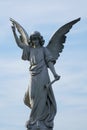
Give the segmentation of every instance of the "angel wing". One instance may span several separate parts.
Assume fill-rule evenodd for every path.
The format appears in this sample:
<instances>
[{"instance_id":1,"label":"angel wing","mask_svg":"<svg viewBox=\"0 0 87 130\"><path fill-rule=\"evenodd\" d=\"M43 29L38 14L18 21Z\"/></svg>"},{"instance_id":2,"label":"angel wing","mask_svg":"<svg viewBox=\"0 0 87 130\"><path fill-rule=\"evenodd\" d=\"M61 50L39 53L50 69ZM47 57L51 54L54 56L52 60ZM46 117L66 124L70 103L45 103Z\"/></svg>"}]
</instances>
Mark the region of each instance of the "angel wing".
<instances>
[{"instance_id":1,"label":"angel wing","mask_svg":"<svg viewBox=\"0 0 87 130\"><path fill-rule=\"evenodd\" d=\"M16 21L14 19L10 18L10 22L11 21L13 25L15 25L17 29L20 34L20 39L22 43L28 45L28 41L29 37L27 33L23 27Z\"/></svg>"},{"instance_id":2,"label":"angel wing","mask_svg":"<svg viewBox=\"0 0 87 130\"><path fill-rule=\"evenodd\" d=\"M49 42L47 46L48 50L49 49L53 56L55 60L56 61L60 55L60 54L62 51L64 47L64 44L66 40L66 34L69 32L73 25L79 21L80 21L80 18L76 19L66 24L57 30L52 37Z\"/></svg>"}]
</instances>

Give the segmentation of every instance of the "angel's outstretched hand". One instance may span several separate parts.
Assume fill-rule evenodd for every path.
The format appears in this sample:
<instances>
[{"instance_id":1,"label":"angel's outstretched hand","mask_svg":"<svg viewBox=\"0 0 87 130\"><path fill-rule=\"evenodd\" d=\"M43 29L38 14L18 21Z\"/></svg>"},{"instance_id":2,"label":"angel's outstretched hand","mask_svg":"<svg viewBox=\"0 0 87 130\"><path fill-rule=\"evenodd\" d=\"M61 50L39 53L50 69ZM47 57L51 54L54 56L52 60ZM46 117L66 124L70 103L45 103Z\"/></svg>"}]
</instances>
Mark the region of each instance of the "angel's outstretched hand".
<instances>
[{"instance_id":1,"label":"angel's outstretched hand","mask_svg":"<svg viewBox=\"0 0 87 130\"><path fill-rule=\"evenodd\" d=\"M57 74L54 75L54 76L56 80L59 80L60 78L61 77Z\"/></svg>"}]
</instances>

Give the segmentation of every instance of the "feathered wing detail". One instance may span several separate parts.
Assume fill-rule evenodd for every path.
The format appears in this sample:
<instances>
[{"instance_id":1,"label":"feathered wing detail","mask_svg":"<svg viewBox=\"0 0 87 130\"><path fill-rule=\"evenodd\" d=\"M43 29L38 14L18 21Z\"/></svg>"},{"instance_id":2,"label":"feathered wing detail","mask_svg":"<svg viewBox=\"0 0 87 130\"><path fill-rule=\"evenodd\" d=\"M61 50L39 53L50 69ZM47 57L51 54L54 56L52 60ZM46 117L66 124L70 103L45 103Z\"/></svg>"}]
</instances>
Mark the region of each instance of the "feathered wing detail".
<instances>
[{"instance_id":1,"label":"feathered wing detail","mask_svg":"<svg viewBox=\"0 0 87 130\"><path fill-rule=\"evenodd\" d=\"M62 51L64 47L64 44L66 40L66 34L69 32L73 25L79 21L80 21L80 18L76 19L66 24L57 30L52 37L49 42L47 46L48 50L49 49L53 56L55 60L56 61L60 55L60 54Z\"/></svg>"},{"instance_id":2,"label":"feathered wing detail","mask_svg":"<svg viewBox=\"0 0 87 130\"><path fill-rule=\"evenodd\" d=\"M28 41L29 37L27 33L23 27L16 21L14 19L10 18L10 22L11 21L13 25L15 25L17 29L20 34L20 38L21 42L27 45L28 45Z\"/></svg>"}]
</instances>

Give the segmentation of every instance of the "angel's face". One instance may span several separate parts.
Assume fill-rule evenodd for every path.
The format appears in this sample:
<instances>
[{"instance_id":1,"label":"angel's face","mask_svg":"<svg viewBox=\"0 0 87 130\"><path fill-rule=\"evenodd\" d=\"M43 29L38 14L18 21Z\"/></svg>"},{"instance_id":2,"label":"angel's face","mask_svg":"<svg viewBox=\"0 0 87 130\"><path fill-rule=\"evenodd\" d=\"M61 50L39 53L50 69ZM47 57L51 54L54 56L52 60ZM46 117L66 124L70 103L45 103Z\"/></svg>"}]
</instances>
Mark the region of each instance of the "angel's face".
<instances>
[{"instance_id":1,"label":"angel's face","mask_svg":"<svg viewBox=\"0 0 87 130\"><path fill-rule=\"evenodd\" d=\"M35 36L35 37L32 38L32 42L34 46L35 47L36 47L40 46L39 42L39 38Z\"/></svg>"}]
</instances>

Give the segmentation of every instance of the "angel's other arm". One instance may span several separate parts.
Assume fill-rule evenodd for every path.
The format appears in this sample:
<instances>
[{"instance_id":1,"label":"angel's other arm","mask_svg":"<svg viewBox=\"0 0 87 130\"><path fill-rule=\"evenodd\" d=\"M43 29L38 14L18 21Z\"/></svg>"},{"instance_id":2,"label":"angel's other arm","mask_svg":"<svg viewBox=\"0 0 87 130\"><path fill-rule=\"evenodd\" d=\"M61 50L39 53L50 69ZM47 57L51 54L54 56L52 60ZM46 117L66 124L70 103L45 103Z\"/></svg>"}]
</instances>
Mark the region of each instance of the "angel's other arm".
<instances>
[{"instance_id":1,"label":"angel's other arm","mask_svg":"<svg viewBox=\"0 0 87 130\"><path fill-rule=\"evenodd\" d=\"M23 49L25 45L24 45L18 37L16 33L16 30L14 25L13 24L12 29L14 36L16 42L18 46L22 49Z\"/></svg>"},{"instance_id":2,"label":"angel's other arm","mask_svg":"<svg viewBox=\"0 0 87 130\"><path fill-rule=\"evenodd\" d=\"M48 66L51 71L53 74L55 78L56 79L60 79L60 76L56 73L55 68L53 62L48 62Z\"/></svg>"},{"instance_id":3,"label":"angel's other arm","mask_svg":"<svg viewBox=\"0 0 87 130\"><path fill-rule=\"evenodd\" d=\"M44 56L47 67L50 69L55 78L55 79L59 79L60 77L60 75L59 77L57 73L56 73L54 65L55 61L54 57L51 55L50 51L46 48L44 48Z\"/></svg>"}]
</instances>

